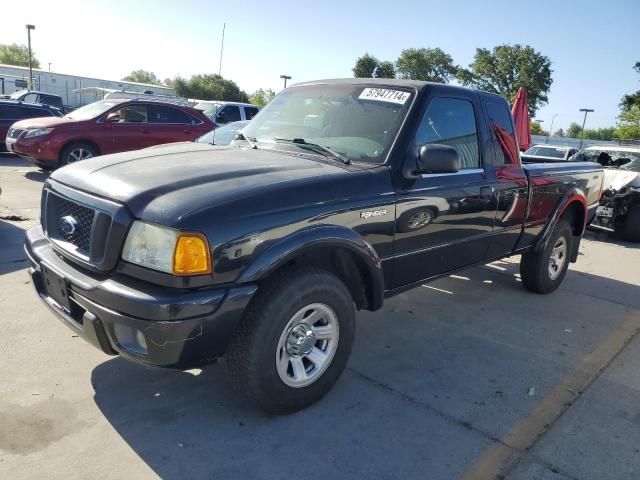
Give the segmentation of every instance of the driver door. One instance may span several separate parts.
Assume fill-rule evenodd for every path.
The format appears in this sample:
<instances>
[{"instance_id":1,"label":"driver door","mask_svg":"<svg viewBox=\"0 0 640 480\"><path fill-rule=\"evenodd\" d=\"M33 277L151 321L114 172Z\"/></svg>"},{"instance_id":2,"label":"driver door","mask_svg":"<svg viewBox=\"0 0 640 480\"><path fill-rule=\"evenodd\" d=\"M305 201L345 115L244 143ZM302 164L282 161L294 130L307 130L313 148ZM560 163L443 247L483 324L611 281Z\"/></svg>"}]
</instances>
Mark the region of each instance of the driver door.
<instances>
[{"instance_id":1,"label":"driver door","mask_svg":"<svg viewBox=\"0 0 640 480\"><path fill-rule=\"evenodd\" d=\"M482 261L486 256L493 229L496 207L492 187L487 179L487 172L482 153L486 134L480 131L478 126L483 125L481 109L477 97L471 92L467 95L463 91L455 96L433 96L429 101L415 135L415 144L417 149L426 144L439 144L455 147L460 159L460 169L457 173L435 174L424 174L415 179L403 180L403 185L397 191L396 232L394 242L395 259L393 289Z\"/></svg>"}]
</instances>

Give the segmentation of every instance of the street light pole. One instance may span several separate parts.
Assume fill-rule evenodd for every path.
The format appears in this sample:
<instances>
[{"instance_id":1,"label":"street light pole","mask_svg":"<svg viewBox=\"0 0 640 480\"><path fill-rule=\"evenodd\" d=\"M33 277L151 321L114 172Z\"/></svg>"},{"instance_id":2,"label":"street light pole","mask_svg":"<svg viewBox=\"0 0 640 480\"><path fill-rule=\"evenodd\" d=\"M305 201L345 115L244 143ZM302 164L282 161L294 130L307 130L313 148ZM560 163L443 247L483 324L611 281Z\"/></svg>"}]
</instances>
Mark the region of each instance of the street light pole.
<instances>
[{"instance_id":1,"label":"street light pole","mask_svg":"<svg viewBox=\"0 0 640 480\"><path fill-rule=\"evenodd\" d=\"M28 34L28 51L29 79L29 89L33 91L33 86L32 63L31 40L30 32L35 29L35 25L27 24L26 27Z\"/></svg>"},{"instance_id":2,"label":"street light pole","mask_svg":"<svg viewBox=\"0 0 640 480\"><path fill-rule=\"evenodd\" d=\"M551 125L547 133L547 135L545 143L548 144L549 137L551 133L552 130L555 117L559 115L558 114L554 114L552 117Z\"/></svg>"},{"instance_id":3,"label":"street light pole","mask_svg":"<svg viewBox=\"0 0 640 480\"><path fill-rule=\"evenodd\" d=\"M595 110L591 109L584 108L579 111L584 112L584 116L581 133L581 138L580 142L579 149L582 149L582 146L584 138L584 129L586 122L586 118L588 113L595 112L593 111Z\"/></svg>"},{"instance_id":4,"label":"street light pole","mask_svg":"<svg viewBox=\"0 0 640 480\"><path fill-rule=\"evenodd\" d=\"M284 80L284 86L285 90L287 86L287 80L289 80L293 77L286 75L280 75L280 78Z\"/></svg>"}]
</instances>

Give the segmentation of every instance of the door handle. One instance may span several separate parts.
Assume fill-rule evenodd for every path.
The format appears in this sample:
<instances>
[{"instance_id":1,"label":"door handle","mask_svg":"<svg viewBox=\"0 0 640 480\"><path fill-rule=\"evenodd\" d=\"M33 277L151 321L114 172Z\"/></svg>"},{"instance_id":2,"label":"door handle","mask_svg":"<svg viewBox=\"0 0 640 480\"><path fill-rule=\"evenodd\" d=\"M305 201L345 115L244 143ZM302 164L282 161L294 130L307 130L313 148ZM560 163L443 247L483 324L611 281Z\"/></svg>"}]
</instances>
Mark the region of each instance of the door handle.
<instances>
[{"instance_id":1,"label":"door handle","mask_svg":"<svg viewBox=\"0 0 640 480\"><path fill-rule=\"evenodd\" d=\"M142 133L147 134L153 133L152 132L152 131L148 129L147 130L143 130Z\"/></svg>"},{"instance_id":2,"label":"door handle","mask_svg":"<svg viewBox=\"0 0 640 480\"><path fill-rule=\"evenodd\" d=\"M489 200L493 198L494 196L495 190L493 186L486 186L480 188L480 199L485 200Z\"/></svg>"},{"instance_id":3,"label":"door handle","mask_svg":"<svg viewBox=\"0 0 640 480\"><path fill-rule=\"evenodd\" d=\"M182 132L186 134L191 134L192 132L191 130L187 129L186 129Z\"/></svg>"}]
</instances>

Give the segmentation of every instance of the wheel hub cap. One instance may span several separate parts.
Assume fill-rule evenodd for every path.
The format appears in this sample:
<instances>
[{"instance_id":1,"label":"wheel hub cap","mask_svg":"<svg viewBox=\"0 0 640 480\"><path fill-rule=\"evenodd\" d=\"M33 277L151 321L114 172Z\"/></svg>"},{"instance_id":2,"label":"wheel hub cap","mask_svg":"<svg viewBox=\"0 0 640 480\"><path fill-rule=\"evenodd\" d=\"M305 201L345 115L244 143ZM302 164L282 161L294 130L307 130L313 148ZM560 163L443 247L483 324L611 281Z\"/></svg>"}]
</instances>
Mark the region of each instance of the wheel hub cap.
<instances>
[{"instance_id":1,"label":"wheel hub cap","mask_svg":"<svg viewBox=\"0 0 640 480\"><path fill-rule=\"evenodd\" d=\"M303 324L299 324L292 329L287 339L286 348L289 355L297 357L307 355L311 352L317 340L315 335L310 328Z\"/></svg>"}]
</instances>

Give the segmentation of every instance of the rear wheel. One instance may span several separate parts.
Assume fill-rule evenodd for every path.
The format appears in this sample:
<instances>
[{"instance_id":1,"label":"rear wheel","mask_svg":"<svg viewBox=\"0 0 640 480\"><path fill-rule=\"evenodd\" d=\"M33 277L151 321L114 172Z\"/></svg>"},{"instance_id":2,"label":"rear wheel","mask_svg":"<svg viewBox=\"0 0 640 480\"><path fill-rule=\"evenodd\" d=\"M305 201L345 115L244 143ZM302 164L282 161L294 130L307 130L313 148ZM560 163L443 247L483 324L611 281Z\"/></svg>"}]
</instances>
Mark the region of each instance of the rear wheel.
<instances>
[{"instance_id":1,"label":"rear wheel","mask_svg":"<svg viewBox=\"0 0 640 480\"><path fill-rule=\"evenodd\" d=\"M557 224L545 249L539 252L528 252L522 255L520 266L521 279L525 288L536 293L544 294L551 293L559 287L567 271L573 246L573 232L568 222L561 219Z\"/></svg>"},{"instance_id":2,"label":"rear wheel","mask_svg":"<svg viewBox=\"0 0 640 480\"><path fill-rule=\"evenodd\" d=\"M62 166L91 158L97 155L96 149L90 145L83 143L74 143L64 148L60 155L59 165Z\"/></svg>"},{"instance_id":3,"label":"rear wheel","mask_svg":"<svg viewBox=\"0 0 640 480\"><path fill-rule=\"evenodd\" d=\"M628 213L622 229L624 239L635 242L640 242L640 205L635 205Z\"/></svg>"},{"instance_id":4,"label":"rear wheel","mask_svg":"<svg viewBox=\"0 0 640 480\"><path fill-rule=\"evenodd\" d=\"M315 268L303 267L284 270L263 282L244 315L241 324L230 345L225 358L228 372L234 386L250 400L267 412L273 414L286 414L302 409L314 403L330 390L341 374L349 357L355 334L355 306L347 288L337 277L328 272Z\"/></svg>"}]
</instances>

